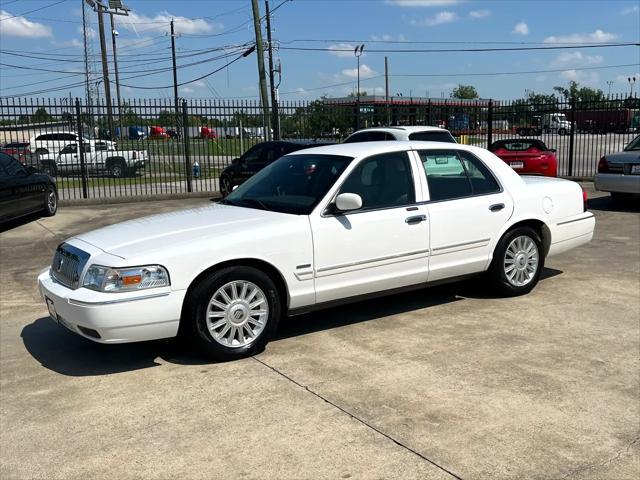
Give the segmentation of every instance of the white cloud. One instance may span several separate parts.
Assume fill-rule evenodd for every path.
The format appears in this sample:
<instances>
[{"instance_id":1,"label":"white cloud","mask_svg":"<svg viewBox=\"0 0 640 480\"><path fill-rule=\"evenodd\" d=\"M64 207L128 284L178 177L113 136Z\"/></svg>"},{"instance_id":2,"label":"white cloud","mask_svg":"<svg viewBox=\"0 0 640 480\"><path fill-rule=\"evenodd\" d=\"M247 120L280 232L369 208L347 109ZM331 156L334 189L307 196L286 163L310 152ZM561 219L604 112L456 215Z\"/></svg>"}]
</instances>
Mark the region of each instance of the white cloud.
<instances>
[{"instance_id":1,"label":"white cloud","mask_svg":"<svg viewBox=\"0 0 640 480\"><path fill-rule=\"evenodd\" d=\"M490 10L483 9L481 10L477 10L469 12L469 17L473 19L483 19L488 17L492 14Z\"/></svg>"},{"instance_id":2,"label":"white cloud","mask_svg":"<svg viewBox=\"0 0 640 480\"><path fill-rule=\"evenodd\" d=\"M87 38L97 38L97 34L96 30L91 27L87 27ZM77 32L81 35L83 35L83 29L82 25L77 27Z\"/></svg>"},{"instance_id":3,"label":"white cloud","mask_svg":"<svg viewBox=\"0 0 640 480\"><path fill-rule=\"evenodd\" d=\"M633 5L633 6L625 8L619 12L621 13L619 14L626 15L640 12L640 6L636 5Z\"/></svg>"},{"instance_id":4,"label":"white cloud","mask_svg":"<svg viewBox=\"0 0 640 480\"><path fill-rule=\"evenodd\" d=\"M609 42L617 38L620 35L606 32L602 30L598 29L591 33L576 33L568 35L554 36L549 36L544 39L544 43L604 43Z\"/></svg>"},{"instance_id":5,"label":"white cloud","mask_svg":"<svg viewBox=\"0 0 640 480\"><path fill-rule=\"evenodd\" d=\"M514 27L511 33L525 36L529 34L529 29L528 25L524 22L518 22Z\"/></svg>"},{"instance_id":6,"label":"white cloud","mask_svg":"<svg viewBox=\"0 0 640 480\"><path fill-rule=\"evenodd\" d=\"M571 81L575 81L581 84L592 86L597 86L600 82L600 78L598 72L587 72L571 69L572 70L567 70L560 73L560 77L566 80Z\"/></svg>"},{"instance_id":7,"label":"white cloud","mask_svg":"<svg viewBox=\"0 0 640 480\"><path fill-rule=\"evenodd\" d=\"M295 93L298 95L302 96L306 96L310 95L310 92L301 87L299 87L295 89Z\"/></svg>"},{"instance_id":8,"label":"white cloud","mask_svg":"<svg viewBox=\"0 0 640 480\"><path fill-rule=\"evenodd\" d=\"M392 35L388 34L384 34L380 35L371 35L371 40L374 41L379 41L392 42L396 41L398 42L402 42L406 41L406 37L402 34L399 34L396 38Z\"/></svg>"},{"instance_id":9,"label":"white cloud","mask_svg":"<svg viewBox=\"0 0 640 480\"><path fill-rule=\"evenodd\" d=\"M356 47L355 45L348 43L339 43L337 44L333 44L328 47L330 51L329 53L338 57L346 58L354 57L354 50ZM349 50L347 51L341 51L343 50Z\"/></svg>"},{"instance_id":10,"label":"white cloud","mask_svg":"<svg viewBox=\"0 0 640 480\"><path fill-rule=\"evenodd\" d=\"M555 59L553 59L550 65L553 67L561 67L570 65L575 66L594 65L601 64L605 58L599 55L586 55L579 51L574 51L572 52L560 52Z\"/></svg>"},{"instance_id":11,"label":"white cloud","mask_svg":"<svg viewBox=\"0 0 640 480\"><path fill-rule=\"evenodd\" d=\"M152 17L136 13L132 11L127 17L117 17L118 25L124 28L135 32L139 29L144 32L155 31L169 32L170 28L170 20L174 20L175 34L194 34L209 33L224 30L224 25L220 23L212 23L202 19L191 19L177 15L173 15L165 11L159 13Z\"/></svg>"},{"instance_id":12,"label":"white cloud","mask_svg":"<svg viewBox=\"0 0 640 480\"><path fill-rule=\"evenodd\" d=\"M33 38L52 37L52 28L36 22L32 22L21 16L16 16L4 10L0 10L0 20L2 27L0 30L0 34L6 36L29 38Z\"/></svg>"},{"instance_id":13,"label":"white cloud","mask_svg":"<svg viewBox=\"0 0 640 480\"><path fill-rule=\"evenodd\" d=\"M360 77L361 79L374 76L378 73L365 64L360 64ZM344 69L340 72L344 77L351 78L357 78L358 68L354 68L352 69Z\"/></svg>"},{"instance_id":14,"label":"white cloud","mask_svg":"<svg viewBox=\"0 0 640 480\"><path fill-rule=\"evenodd\" d=\"M461 0L386 0L385 3L402 7L437 7L453 5L461 3Z\"/></svg>"},{"instance_id":15,"label":"white cloud","mask_svg":"<svg viewBox=\"0 0 640 480\"><path fill-rule=\"evenodd\" d=\"M188 87L180 87L180 92L185 93L192 93L195 91L192 88Z\"/></svg>"},{"instance_id":16,"label":"white cloud","mask_svg":"<svg viewBox=\"0 0 640 480\"><path fill-rule=\"evenodd\" d=\"M202 88L206 87L205 82L201 80L196 81L189 84L192 86L198 88Z\"/></svg>"},{"instance_id":17,"label":"white cloud","mask_svg":"<svg viewBox=\"0 0 640 480\"><path fill-rule=\"evenodd\" d=\"M457 20L458 18L457 14L453 12L447 11L443 11L433 15L435 16L425 18L421 20L411 20L411 24L415 26L426 26L430 27L453 22Z\"/></svg>"},{"instance_id":18,"label":"white cloud","mask_svg":"<svg viewBox=\"0 0 640 480\"><path fill-rule=\"evenodd\" d=\"M543 82L547 80L547 76L545 75L539 75L535 77L535 80L539 82Z\"/></svg>"},{"instance_id":19,"label":"white cloud","mask_svg":"<svg viewBox=\"0 0 640 480\"><path fill-rule=\"evenodd\" d=\"M626 88L630 87L629 86L628 78L633 77L637 78L636 79L636 87L640 82L640 72L638 72L634 74L630 73L625 75L618 75L616 78L616 82L619 82L625 85Z\"/></svg>"}]
</instances>

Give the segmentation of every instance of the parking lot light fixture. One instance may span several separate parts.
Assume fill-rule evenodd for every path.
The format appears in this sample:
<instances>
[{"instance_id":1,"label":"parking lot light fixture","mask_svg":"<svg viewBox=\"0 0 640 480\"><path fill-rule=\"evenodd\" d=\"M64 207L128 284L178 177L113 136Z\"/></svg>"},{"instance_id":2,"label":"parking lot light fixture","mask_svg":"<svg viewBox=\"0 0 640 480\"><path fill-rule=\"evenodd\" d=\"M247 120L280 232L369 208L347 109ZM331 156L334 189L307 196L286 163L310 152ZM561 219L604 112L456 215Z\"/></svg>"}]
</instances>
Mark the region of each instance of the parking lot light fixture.
<instances>
[{"instance_id":1,"label":"parking lot light fixture","mask_svg":"<svg viewBox=\"0 0 640 480\"><path fill-rule=\"evenodd\" d=\"M354 54L357 59L357 81L356 104L356 130L360 129L360 56L362 55L365 44L361 44L356 46L354 50Z\"/></svg>"}]
</instances>

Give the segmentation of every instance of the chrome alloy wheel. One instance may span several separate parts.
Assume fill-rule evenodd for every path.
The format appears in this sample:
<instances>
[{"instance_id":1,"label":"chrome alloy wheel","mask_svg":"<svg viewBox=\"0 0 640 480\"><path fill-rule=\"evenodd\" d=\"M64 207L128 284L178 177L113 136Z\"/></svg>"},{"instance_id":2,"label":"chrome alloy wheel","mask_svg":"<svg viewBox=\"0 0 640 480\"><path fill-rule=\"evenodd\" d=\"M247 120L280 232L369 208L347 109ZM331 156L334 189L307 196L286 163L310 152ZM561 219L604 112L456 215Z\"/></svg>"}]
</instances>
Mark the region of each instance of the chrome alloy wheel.
<instances>
[{"instance_id":1,"label":"chrome alloy wheel","mask_svg":"<svg viewBox=\"0 0 640 480\"><path fill-rule=\"evenodd\" d=\"M226 176L222 176L220 181L221 183L220 187L221 191L221 193L225 196L231 193L231 183L229 178L225 175Z\"/></svg>"},{"instance_id":2,"label":"chrome alloy wheel","mask_svg":"<svg viewBox=\"0 0 640 480\"><path fill-rule=\"evenodd\" d=\"M513 286L520 287L527 285L533 280L539 267L539 255L538 248L534 240L527 236L519 236L512 240L506 250L503 264L504 266L504 272L508 280Z\"/></svg>"},{"instance_id":3,"label":"chrome alloy wheel","mask_svg":"<svg viewBox=\"0 0 640 480\"><path fill-rule=\"evenodd\" d=\"M48 193L47 198L47 206L49 213L53 214L56 210L57 206L57 198L56 194L54 190L50 190Z\"/></svg>"},{"instance_id":4,"label":"chrome alloy wheel","mask_svg":"<svg viewBox=\"0 0 640 480\"><path fill-rule=\"evenodd\" d=\"M267 298L263 291L256 285L250 282L241 280L235 280L224 285L217 290L211 298L207 311L207 325L214 340L225 347L237 348L249 345L257 338L266 326L269 312Z\"/></svg>"}]
</instances>

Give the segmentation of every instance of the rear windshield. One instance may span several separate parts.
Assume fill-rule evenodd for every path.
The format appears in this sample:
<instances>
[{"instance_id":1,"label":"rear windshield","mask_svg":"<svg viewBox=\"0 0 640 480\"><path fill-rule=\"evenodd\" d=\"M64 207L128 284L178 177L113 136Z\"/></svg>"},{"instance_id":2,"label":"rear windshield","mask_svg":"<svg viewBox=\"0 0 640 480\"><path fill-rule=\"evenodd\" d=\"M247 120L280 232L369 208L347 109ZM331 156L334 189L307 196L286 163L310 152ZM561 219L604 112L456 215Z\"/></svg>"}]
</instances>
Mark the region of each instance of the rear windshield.
<instances>
[{"instance_id":1,"label":"rear windshield","mask_svg":"<svg viewBox=\"0 0 640 480\"><path fill-rule=\"evenodd\" d=\"M489 151L495 151L499 149L503 149L509 151L525 151L531 148L535 148L542 151L547 151L548 149L546 145L542 141L536 140L519 140L515 141L499 141L495 142L490 146Z\"/></svg>"},{"instance_id":2,"label":"rear windshield","mask_svg":"<svg viewBox=\"0 0 640 480\"><path fill-rule=\"evenodd\" d=\"M456 143L456 142L452 135L447 131L426 131L424 132L416 132L409 135L409 140L424 141L432 141L450 143Z\"/></svg>"}]
</instances>

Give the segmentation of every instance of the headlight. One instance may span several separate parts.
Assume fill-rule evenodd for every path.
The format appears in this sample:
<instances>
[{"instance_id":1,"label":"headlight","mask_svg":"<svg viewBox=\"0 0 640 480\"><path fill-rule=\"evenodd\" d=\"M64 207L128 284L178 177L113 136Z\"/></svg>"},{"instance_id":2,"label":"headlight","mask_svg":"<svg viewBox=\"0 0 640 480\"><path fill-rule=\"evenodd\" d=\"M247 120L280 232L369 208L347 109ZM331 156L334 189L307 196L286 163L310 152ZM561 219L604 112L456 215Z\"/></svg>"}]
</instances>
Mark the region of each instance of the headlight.
<instances>
[{"instance_id":1,"label":"headlight","mask_svg":"<svg viewBox=\"0 0 640 480\"><path fill-rule=\"evenodd\" d=\"M91 265L84 276L83 287L102 292L114 292L133 291L168 286L170 285L169 276L167 270L161 266L157 265L153 265L137 267L113 268L97 265Z\"/></svg>"}]
</instances>

